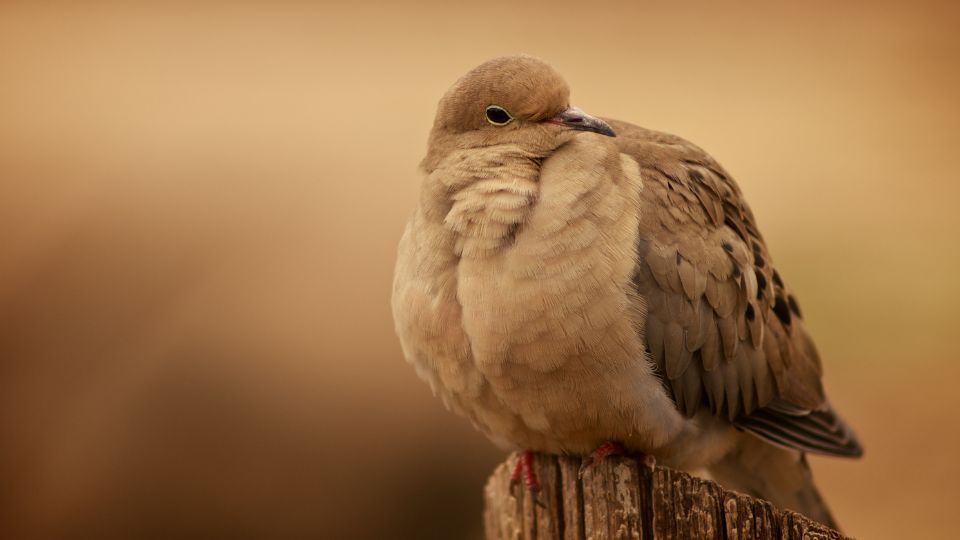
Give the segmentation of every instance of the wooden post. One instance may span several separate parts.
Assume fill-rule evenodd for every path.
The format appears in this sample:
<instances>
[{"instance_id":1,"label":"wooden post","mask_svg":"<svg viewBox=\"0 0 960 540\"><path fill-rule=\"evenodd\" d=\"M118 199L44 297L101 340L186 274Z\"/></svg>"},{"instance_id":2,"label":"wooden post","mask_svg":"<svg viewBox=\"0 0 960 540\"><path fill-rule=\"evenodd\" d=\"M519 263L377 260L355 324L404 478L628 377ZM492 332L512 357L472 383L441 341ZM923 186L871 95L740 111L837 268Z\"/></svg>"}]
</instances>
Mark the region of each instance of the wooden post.
<instances>
[{"instance_id":1,"label":"wooden post","mask_svg":"<svg viewBox=\"0 0 960 540\"><path fill-rule=\"evenodd\" d=\"M725 490L715 483L659 466L651 468L628 457L611 456L585 470L580 479L581 458L537 454L534 464L542 487L535 497L523 485L511 486L512 466L517 458L514 454L496 469L485 487L485 528L487 540L670 539L782 539L841 539L845 537L836 531L792 511L778 509L766 501Z\"/></svg>"}]
</instances>

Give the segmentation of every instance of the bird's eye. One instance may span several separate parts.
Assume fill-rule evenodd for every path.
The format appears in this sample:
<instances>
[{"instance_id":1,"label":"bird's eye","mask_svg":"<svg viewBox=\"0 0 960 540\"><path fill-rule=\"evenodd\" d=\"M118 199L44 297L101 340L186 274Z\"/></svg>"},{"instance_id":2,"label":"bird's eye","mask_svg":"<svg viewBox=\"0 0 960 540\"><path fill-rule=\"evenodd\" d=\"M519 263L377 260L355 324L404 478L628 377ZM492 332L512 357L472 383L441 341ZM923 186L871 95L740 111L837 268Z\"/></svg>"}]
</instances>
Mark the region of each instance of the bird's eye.
<instances>
[{"instance_id":1,"label":"bird's eye","mask_svg":"<svg viewBox=\"0 0 960 540\"><path fill-rule=\"evenodd\" d=\"M512 121L513 117L503 108L495 105L491 105L486 108L486 117L489 122L494 125L501 126L505 125Z\"/></svg>"}]
</instances>

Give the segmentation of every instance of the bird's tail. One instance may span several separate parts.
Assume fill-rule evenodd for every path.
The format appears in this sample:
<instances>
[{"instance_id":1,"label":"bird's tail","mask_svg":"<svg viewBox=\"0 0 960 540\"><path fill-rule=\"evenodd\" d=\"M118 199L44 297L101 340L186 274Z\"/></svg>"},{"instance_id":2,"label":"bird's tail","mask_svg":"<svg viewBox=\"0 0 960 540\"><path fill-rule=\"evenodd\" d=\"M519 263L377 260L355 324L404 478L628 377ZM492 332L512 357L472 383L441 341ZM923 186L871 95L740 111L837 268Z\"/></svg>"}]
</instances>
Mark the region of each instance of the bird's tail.
<instances>
[{"instance_id":1,"label":"bird's tail","mask_svg":"<svg viewBox=\"0 0 960 540\"><path fill-rule=\"evenodd\" d=\"M813 482L812 473L802 452L774 446L751 435L743 434L739 443L724 459L709 467L709 471L716 481L727 488L770 501L779 507L793 510L834 529L839 530L830 511Z\"/></svg>"}]
</instances>

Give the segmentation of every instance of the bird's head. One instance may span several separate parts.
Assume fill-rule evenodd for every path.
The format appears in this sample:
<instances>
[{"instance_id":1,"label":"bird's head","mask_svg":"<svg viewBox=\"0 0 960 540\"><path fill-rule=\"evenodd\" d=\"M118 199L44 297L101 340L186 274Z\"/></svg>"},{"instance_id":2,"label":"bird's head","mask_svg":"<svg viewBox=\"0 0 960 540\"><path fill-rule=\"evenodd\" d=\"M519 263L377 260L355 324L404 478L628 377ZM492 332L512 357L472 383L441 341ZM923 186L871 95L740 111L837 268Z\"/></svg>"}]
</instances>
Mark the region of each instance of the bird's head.
<instances>
[{"instance_id":1,"label":"bird's head","mask_svg":"<svg viewBox=\"0 0 960 540\"><path fill-rule=\"evenodd\" d=\"M459 79L440 100L430 138L428 154L422 166L429 172L447 155L456 150L487 147L504 144L516 145L534 154L545 157L569 140L578 132L592 132L612 137L616 135L607 123L569 105L569 87L558 72L542 60L526 55L497 57L478 66Z\"/></svg>"}]
</instances>

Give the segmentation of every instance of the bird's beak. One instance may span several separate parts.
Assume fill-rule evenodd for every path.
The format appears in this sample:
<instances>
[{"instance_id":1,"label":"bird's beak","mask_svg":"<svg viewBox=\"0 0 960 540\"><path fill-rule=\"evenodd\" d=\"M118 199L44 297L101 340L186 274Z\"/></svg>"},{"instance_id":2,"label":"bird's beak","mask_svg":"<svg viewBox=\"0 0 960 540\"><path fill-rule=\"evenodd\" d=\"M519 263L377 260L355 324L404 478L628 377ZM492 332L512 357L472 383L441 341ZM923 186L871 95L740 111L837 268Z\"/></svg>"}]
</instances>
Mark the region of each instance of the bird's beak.
<instances>
[{"instance_id":1,"label":"bird's beak","mask_svg":"<svg viewBox=\"0 0 960 540\"><path fill-rule=\"evenodd\" d=\"M543 122L561 125L576 130L595 132L606 136L615 137L615 133L607 123L600 119L590 115L575 107L570 107L556 116L543 120Z\"/></svg>"}]
</instances>

